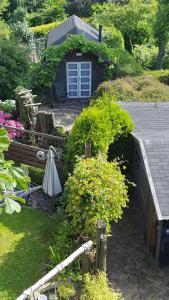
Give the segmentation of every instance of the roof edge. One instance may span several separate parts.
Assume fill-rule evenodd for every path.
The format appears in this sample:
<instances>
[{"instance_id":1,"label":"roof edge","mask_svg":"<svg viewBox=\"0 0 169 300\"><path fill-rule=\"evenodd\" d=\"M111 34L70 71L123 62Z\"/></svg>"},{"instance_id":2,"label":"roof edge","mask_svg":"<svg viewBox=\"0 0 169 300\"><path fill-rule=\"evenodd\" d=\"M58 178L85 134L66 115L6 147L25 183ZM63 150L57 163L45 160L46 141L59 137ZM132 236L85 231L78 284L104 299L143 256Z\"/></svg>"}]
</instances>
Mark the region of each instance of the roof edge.
<instances>
[{"instance_id":1,"label":"roof edge","mask_svg":"<svg viewBox=\"0 0 169 300\"><path fill-rule=\"evenodd\" d=\"M169 217L163 218L161 212L157 198L157 197L153 181L151 174L151 173L147 157L143 141L138 137L137 136L136 134L132 133L131 133L135 140L139 143L141 151L144 164L147 177L149 184L150 189L152 196L155 207L155 208L157 215L159 221L161 221L169 218Z\"/></svg>"}]
</instances>

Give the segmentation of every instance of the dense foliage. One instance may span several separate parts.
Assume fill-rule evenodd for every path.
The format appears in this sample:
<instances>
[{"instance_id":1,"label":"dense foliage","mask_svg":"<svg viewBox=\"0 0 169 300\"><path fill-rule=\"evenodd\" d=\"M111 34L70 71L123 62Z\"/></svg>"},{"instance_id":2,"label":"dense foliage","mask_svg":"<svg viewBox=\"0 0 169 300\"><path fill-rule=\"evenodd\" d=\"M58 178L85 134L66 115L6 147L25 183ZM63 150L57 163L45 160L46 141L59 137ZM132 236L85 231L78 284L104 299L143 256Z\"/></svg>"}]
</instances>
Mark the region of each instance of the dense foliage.
<instances>
[{"instance_id":1,"label":"dense foliage","mask_svg":"<svg viewBox=\"0 0 169 300\"><path fill-rule=\"evenodd\" d=\"M163 62L165 57L167 44L169 41L169 4L167 0L158 0L158 5L157 16L155 26L155 36L157 44L159 48L157 67L159 69L161 69L163 66Z\"/></svg>"},{"instance_id":2,"label":"dense foliage","mask_svg":"<svg viewBox=\"0 0 169 300\"><path fill-rule=\"evenodd\" d=\"M155 16L156 10L156 1L152 0L147 2L142 0L129 0L126 4L122 5L118 1L117 3L113 2L115 1L101 5L96 5L94 8L94 22L97 24L102 24L111 28L112 24L113 25L120 30L123 35L125 41L125 45L128 50L132 51L134 45L137 44L148 43L152 36L152 29L150 21Z\"/></svg>"},{"instance_id":3,"label":"dense foliage","mask_svg":"<svg viewBox=\"0 0 169 300\"><path fill-rule=\"evenodd\" d=\"M96 96L100 96L105 94L103 93L108 93L111 97L116 97L118 101L144 101L148 102L159 101L169 101L169 86L163 83L162 82L162 81L167 83L167 79L169 83L169 76L165 75L159 75L153 76L153 72L152 75L147 74L142 76L134 77L127 77L115 80L116 81L107 81L101 84L98 88L96 92Z\"/></svg>"},{"instance_id":4,"label":"dense foliage","mask_svg":"<svg viewBox=\"0 0 169 300\"><path fill-rule=\"evenodd\" d=\"M11 113L16 109L15 102L14 100L6 100L4 101L0 100L0 110L2 110L6 113Z\"/></svg>"},{"instance_id":5,"label":"dense foliage","mask_svg":"<svg viewBox=\"0 0 169 300\"><path fill-rule=\"evenodd\" d=\"M8 99L13 98L15 94L15 90L18 85L24 85L25 81L27 77L27 73L29 68L29 62L27 53L25 49L8 40L8 42L4 40L0 40L0 75L1 73L0 80L0 98L3 99Z\"/></svg>"},{"instance_id":6,"label":"dense foliage","mask_svg":"<svg viewBox=\"0 0 169 300\"><path fill-rule=\"evenodd\" d=\"M63 199L67 202L66 211L72 220L72 224L75 232L91 238L95 238L96 232L96 225L98 218L106 221L108 233L110 230L110 222L113 220L117 221L122 215L123 209L128 201L127 190L125 183L125 177L121 173L119 166L116 162L109 163L101 157L97 158L89 158L84 160L80 160L76 165L73 174L68 179L65 185L65 189L63 195Z\"/></svg>"},{"instance_id":7,"label":"dense foliage","mask_svg":"<svg viewBox=\"0 0 169 300\"><path fill-rule=\"evenodd\" d=\"M100 273L96 276L95 276L87 274L84 277L84 286L80 300L122 300L122 297L120 293L113 290L109 287L109 284L105 273Z\"/></svg>"},{"instance_id":8,"label":"dense foliage","mask_svg":"<svg viewBox=\"0 0 169 300\"><path fill-rule=\"evenodd\" d=\"M133 130L133 123L130 117L127 112L122 109L119 105L111 101L108 95L104 95L104 96L100 98L91 106L85 109L76 120L72 130L68 137L67 150L67 165L69 170L72 170L76 160L76 156L84 155L85 144L91 143L92 149L92 155L96 155L101 152L107 155L108 148L110 144L117 140L120 135L126 135Z\"/></svg>"},{"instance_id":9,"label":"dense foliage","mask_svg":"<svg viewBox=\"0 0 169 300\"><path fill-rule=\"evenodd\" d=\"M14 194L14 190L15 188L22 189L24 189L23 190L28 188L28 183L30 182L30 178L25 175L24 171L20 168L15 166L13 161L6 161L4 157L4 151L8 151L7 150L9 146L9 139L8 139L6 130L1 128L0 131L0 193L1 211L3 207L4 208L6 213L11 214L16 211L16 212L20 212L21 208L18 202L24 203L24 200L22 198L18 197Z\"/></svg>"},{"instance_id":10,"label":"dense foliage","mask_svg":"<svg viewBox=\"0 0 169 300\"><path fill-rule=\"evenodd\" d=\"M36 87L51 87L53 83L57 68L59 64L63 59L65 55L74 50L78 50L84 53L90 52L96 54L100 63L103 63L109 61L110 64L108 73L111 78L122 75L131 74L136 75L141 73L142 71L141 67L136 63L130 54L126 51L122 49L113 48L109 48L105 43L99 43L92 41L88 40L81 35L75 36L77 35L72 35L58 47L54 46L48 47L44 52L40 63L36 65L33 74L32 83Z\"/></svg>"}]
</instances>

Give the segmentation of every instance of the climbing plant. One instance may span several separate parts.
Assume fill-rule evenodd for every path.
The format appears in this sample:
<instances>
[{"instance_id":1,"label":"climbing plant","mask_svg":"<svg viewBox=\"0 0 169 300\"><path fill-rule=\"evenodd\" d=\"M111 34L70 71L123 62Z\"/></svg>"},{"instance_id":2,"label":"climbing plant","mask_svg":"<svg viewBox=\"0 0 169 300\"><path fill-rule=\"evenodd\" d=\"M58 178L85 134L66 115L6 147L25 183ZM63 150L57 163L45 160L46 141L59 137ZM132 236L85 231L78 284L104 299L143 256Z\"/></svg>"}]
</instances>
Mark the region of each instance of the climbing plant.
<instances>
[{"instance_id":1,"label":"climbing plant","mask_svg":"<svg viewBox=\"0 0 169 300\"><path fill-rule=\"evenodd\" d=\"M132 74L136 75L141 73L141 67L136 63L131 55L126 51L122 49L113 48L109 48L105 43L100 43L86 39L83 35L70 35L61 45L57 46L56 45L48 47L43 53L40 63L36 64L33 69L32 83L34 87L39 86L47 87L51 87L54 81L56 71L61 61L64 59L65 55L74 50L77 50L84 54L87 53L92 53L98 56L98 60L100 63L107 62L109 66L109 75L111 72L111 77L115 77L116 74L121 75Z\"/></svg>"}]
</instances>

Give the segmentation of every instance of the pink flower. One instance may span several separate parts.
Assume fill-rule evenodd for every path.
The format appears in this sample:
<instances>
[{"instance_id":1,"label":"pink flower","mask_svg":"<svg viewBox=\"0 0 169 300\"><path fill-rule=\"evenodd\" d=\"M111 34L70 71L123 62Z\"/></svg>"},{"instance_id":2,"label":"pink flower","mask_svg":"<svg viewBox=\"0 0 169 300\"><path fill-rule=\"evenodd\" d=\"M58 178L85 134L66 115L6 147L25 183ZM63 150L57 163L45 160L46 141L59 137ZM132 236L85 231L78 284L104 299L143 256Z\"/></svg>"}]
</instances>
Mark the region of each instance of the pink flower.
<instances>
[{"instance_id":1,"label":"pink flower","mask_svg":"<svg viewBox=\"0 0 169 300\"><path fill-rule=\"evenodd\" d=\"M5 125L16 128L23 129L24 129L23 125L18 121L13 120L9 119L13 116L10 114L5 114L4 111L0 111L0 125ZM20 137L22 133L13 129L8 129L8 135L11 140L12 140L16 137Z\"/></svg>"},{"instance_id":2,"label":"pink flower","mask_svg":"<svg viewBox=\"0 0 169 300\"><path fill-rule=\"evenodd\" d=\"M12 114L8 113L6 114L4 114L4 118L6 119L10 119L12 116Z\"/></svg>"}]
</instances>

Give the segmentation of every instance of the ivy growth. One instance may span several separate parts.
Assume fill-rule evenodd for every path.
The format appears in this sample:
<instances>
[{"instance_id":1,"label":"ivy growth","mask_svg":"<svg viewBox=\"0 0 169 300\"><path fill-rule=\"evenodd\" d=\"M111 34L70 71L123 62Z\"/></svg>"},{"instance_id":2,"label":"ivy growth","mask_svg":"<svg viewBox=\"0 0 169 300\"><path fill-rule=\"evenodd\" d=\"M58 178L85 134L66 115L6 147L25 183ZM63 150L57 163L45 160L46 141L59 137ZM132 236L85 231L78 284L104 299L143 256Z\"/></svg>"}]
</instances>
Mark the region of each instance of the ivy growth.
<instances>
[{"instance_id":1,"label":"ivy growth","mask_svg":"<svg viewBox=\"0 0 169 300\"><path fill-rule=\"evenodd\" d=\"M33 69L33 78L32 83L34 87L41 86L48 88L50 88L54 82L56 71L60 63L68 53L75 50L79 51L84 54L87 53L92 53L98 56L98 62L103 63L107 62L109 72L114 78L117 73L119 75L132 74L136 75L141 73L141 67L136 63L131 55L126 51L122 49L110 48L104 43L100 43L86 39L83 35L70 35L62 44L58 46L54 45L49 47L43 52L41 62L35 65Z\"/></svg>"}]
</instances>

